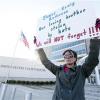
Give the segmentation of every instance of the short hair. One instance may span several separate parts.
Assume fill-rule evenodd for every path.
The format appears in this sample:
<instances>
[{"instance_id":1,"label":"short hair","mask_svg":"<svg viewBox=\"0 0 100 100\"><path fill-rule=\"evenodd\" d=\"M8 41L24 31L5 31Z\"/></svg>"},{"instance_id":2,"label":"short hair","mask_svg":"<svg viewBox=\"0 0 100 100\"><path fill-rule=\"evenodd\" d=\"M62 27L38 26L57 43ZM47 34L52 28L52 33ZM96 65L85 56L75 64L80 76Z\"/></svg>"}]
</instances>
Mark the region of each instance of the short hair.
<instances>
[{"instance_id":1,"label":"short hair","mask_svg":"<svg viewBox=\"0 0 100 100\"><path fill-rule=\"evenodd\" d=\"M64 56L66 52L73 53L73 54L76 59L77 62L77 54L74 50L68 49L63 52L63 56Z\"/></svg>"}]
</instances>

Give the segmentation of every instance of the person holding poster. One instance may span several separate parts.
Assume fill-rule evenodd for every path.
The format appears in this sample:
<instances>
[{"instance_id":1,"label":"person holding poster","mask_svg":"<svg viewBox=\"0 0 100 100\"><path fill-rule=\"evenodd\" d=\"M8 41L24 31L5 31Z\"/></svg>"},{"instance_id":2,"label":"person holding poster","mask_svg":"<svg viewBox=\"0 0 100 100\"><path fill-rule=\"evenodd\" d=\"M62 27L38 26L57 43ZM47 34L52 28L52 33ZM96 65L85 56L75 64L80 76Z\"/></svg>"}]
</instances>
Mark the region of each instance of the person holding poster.
<instances>
[{"instance_id":1,"label":"person holding poster","mask_svg":"<svg viewBox=\"0 0 100 100\"><path fill-rule=\"evenodd\" d=\"M38 53L41 61L44 66L53 73L56 77L56 85L54 93L52 100L85 100L84 89L85 82L86 78L88 78L91 74L93 70L97 65L99 62L98 56L99 56L100 43L100 39L96 38L92 39L90 39L90 49L89 54L85 61L82 65L78 65L76 64L77 60L77 53L74 51L69 49L64 52L63 51L63 55L65 62L65 64L63 65L58 66L54 64L49 60L48 59L43 49L42 48L38 49Z\"/></svg>"},{"instance_id":2,"label":"person holding poster","mask_svg":"<svg viewBox=\"0 0 100 100\"><path fill-rule=\"evenodd\" d=\"M85 61L82 65L77 65L77 53L74 51L70 49L68 49L62 53L62 54L64 58L65 64L63 65L58 66L58 65L53 64L47 57L43 49L44 48L40 48L37 50L41 61L44 66L56 76L56 84L54 94L52 100L85 100L85 93L84 89L86 77L87 79L91 74L95 67L98 65L99 61L100 42L100 37L95 37L90 39L90 48L88 56ZM99 24L100 20L100 19L97 19L95 24L97 28L100 28Z\"/></svg>"}]
</instances>

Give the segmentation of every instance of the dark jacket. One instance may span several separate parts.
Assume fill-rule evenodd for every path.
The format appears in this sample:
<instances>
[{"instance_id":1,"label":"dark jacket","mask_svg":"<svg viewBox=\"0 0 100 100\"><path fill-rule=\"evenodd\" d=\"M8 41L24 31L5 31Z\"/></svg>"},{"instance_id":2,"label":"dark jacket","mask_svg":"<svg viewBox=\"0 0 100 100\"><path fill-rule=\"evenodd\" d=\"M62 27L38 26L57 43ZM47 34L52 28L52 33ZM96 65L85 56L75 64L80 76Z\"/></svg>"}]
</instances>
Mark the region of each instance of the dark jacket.
<instances>
[{"instance_id":1,"label":"dark jacket","mask_svg":"<svg viewBox=\"0 0 100 100\"><path fill-rule=\"evenodd\" d=\"M80 65L76 65L67 72L64 72L64 67L62 66L58 66L54 64L50 61L47 58L43 50L44 49L39 49L38 52L40 56L41 61L45 67L49 70L55 75L56 75L56 85L54 93L52 100L85 100L84 89L85 81L87 77L91 74L93 70L99 62L98 58L99 54L100 40L98 39L99 40L93 39L91 39L90 42L90 51L88 57L81 67Z\"/></svg>"}]
</instances>

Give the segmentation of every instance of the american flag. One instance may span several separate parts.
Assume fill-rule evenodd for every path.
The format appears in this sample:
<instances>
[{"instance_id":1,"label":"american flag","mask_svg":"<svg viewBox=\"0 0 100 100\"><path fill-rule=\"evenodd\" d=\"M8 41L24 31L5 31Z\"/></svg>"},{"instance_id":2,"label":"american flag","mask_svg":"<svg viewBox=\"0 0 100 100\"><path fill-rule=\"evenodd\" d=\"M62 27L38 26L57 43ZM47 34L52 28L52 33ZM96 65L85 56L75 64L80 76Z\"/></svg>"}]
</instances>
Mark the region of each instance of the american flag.
<instances>
[{"instance_id":1,"label":"american flag","mask_svg":"<svg viewBox=\"0 0 100 100\"><path fill-rule=\"evenodd\" d=\"M29 48L29 44L26 37L23 32L21 32L21 36L22 40L25 45L25 46Z\"/></svg>"}]
</instances>

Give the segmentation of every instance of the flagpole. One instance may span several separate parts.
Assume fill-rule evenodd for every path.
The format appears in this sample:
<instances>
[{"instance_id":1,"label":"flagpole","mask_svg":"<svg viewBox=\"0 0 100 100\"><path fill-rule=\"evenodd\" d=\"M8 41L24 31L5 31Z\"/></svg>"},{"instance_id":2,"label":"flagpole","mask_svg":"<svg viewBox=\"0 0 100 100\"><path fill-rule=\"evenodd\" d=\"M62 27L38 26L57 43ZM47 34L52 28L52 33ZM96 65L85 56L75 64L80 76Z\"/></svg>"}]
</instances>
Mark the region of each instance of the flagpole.
<instances>
[{"instance_id":1,"label":"flagpole","mask_svg":"<svg viewBox=\"0 0 100 100\"><path fill-rule=\"evenodd\" d=\"M12 67L15 56L16 50L18 45L19 39L19 35L18 33L18 37L16 42L15 45L12 56L11 60L12 58L11 63L11 69ZM7 85L7 80L9 79L10 73L10 67L8 70L7 76L5 82Z\"/></svg>"}]
</instances>

